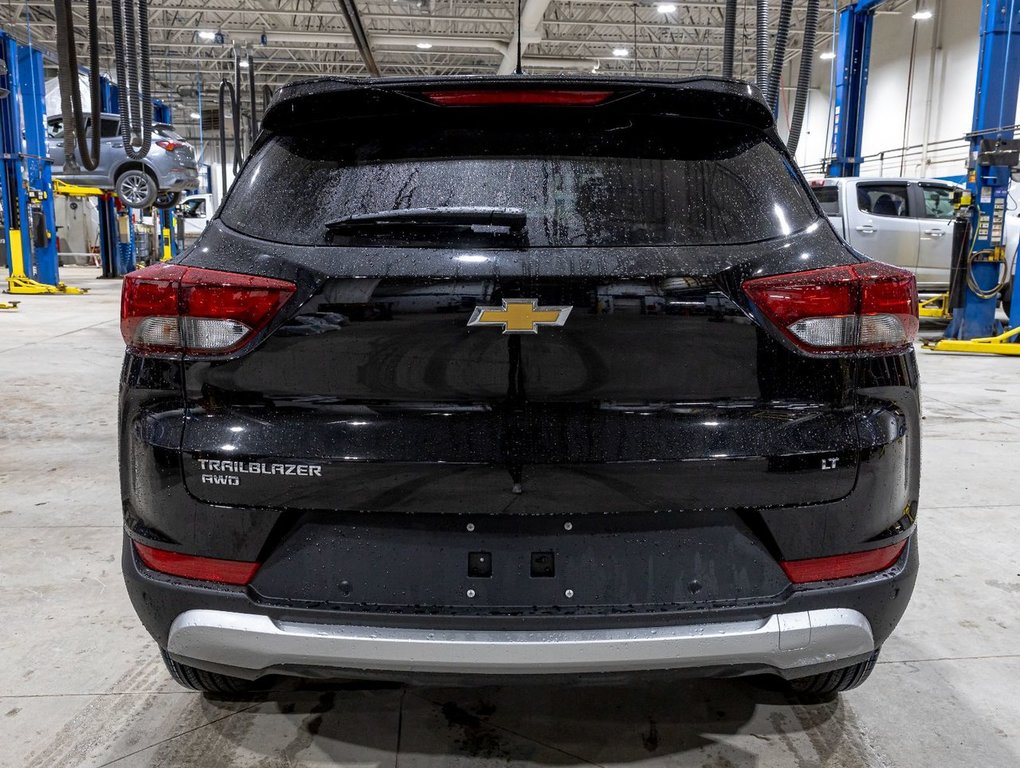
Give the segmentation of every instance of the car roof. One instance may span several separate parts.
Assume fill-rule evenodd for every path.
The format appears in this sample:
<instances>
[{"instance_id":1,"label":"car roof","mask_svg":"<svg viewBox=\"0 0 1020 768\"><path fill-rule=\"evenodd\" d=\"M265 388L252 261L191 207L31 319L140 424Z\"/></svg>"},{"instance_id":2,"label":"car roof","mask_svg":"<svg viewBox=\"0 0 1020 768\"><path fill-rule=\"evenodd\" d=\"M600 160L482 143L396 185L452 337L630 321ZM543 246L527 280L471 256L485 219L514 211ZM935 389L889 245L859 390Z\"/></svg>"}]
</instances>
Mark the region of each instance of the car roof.
<instances>
[{"instance_id":1,"label":"car roof","mask_svg":"<svg viewBox=\"0 0 1020 768\"><path fill-rule=\"evenodd\" d=\"M103 118L120 120L120 115L116 113L101 112L99 117ZM63 114L55 114L47 117L47 122L56 120L63 119ZM92 117L92 113L87 111L82 113L83 119Z\"/></svg>"}]
</instances>

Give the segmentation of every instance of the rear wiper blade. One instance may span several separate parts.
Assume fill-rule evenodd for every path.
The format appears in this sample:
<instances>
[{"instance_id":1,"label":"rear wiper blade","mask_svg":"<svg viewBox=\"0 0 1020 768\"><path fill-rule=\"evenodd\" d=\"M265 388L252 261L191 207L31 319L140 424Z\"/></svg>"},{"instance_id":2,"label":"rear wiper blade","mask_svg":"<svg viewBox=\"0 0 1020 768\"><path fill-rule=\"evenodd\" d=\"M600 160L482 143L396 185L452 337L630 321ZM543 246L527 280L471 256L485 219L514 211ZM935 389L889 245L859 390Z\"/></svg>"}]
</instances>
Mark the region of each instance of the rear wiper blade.
<instances>
[{"instance_id":1,"label":"rear wiper blade","mask_svg":"<svg viewBox=\"0 0 1020 768\"><path fill-rule=\"evenodd\" d=\"M512 208L479 206L445 207L394 209L354 215L335 220L326 224L327 231L332 234L346 233L378 228L469 226L480 226L505 227L511 232L521 232L526 228L527 214L523 209Z\"/></svg>"}]
</instances>

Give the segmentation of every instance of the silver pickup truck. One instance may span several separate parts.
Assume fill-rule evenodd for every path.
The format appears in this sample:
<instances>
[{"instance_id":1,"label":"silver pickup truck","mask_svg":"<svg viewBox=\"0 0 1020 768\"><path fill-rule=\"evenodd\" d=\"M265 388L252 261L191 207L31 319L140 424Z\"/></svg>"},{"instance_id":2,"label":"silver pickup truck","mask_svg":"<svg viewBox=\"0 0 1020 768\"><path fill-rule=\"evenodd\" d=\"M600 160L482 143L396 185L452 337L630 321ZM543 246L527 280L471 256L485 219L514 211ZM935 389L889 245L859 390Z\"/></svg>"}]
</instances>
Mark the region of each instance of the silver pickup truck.
<instances>
[{"instance_id":1,"label":"silver pickup truck","mask_svg":"<svg viewBox=\"0 0 1020 768\"><path fill-rule=\"evenodd\" d=\"M916 274L919 292L936 293L948 290L952 257L952 239L953 195L961 186L943 180L914 178L831 178L810 183L822 208L837 231L852 247L872 258L911 270ZM1006 241L1007 257L1011 263L1020 241L1020 222L1014 210L1007 214Z\"/></svg>"}]
</instances>

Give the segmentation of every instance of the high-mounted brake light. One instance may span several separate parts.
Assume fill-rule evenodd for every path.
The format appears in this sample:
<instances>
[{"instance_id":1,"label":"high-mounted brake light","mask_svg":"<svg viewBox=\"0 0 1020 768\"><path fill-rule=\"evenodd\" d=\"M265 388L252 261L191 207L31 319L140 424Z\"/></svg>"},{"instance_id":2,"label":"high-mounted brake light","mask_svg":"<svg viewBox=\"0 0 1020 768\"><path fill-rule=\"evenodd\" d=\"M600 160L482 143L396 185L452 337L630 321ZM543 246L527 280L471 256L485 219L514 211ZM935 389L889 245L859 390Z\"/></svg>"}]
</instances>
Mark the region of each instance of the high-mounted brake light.
<instances>
[{"instance_id":1,"label":"high-mounted brake light","mask_svg":"<svg viewBox=\"0 0 1020 768\"><path fill-rule=\"evenodd\" d=\"M223 355L241 348L263 329L296 291L295 284L286 281L174 264L156 264L125 276L122 289L121 316L121 332L129 349L149 354Z\"/></svg>"},{"instance_id":2,"label":"high-mounted brake light","mask_svg":"<svg viewBox=\"0 0 1020 768\"><path fill-rule=\"evenodd\" d=\"M909 346L915 339L918 328L918 303L915 278L913 274L879 262L857 264L753 279L743 283L743 289L763 315L776 325L791 342L801 349L815 354L878 353L899 351Z\"/></svg>"},{"instance_id":3,"label":"high-mounted brake light","mask_svg":"<svg viewBox=\"0 0 1020 768\"><path fill-rule=\"evenodd\" d=\"M590 106L602 103L611 95L612 91L538 90L450 90L425 92L425 96L435 103L446 106L530 105L559 105Z\"/></svg>"},{"instance_id":4,"label":"high-mounted brake light","mask_svg":"<svg viewBox=\"0 0 1020 768\"><path fill-rule=\"evenodd\" d=\"M860 576L888 569L898 561L906 544L906 539L890 546L862 552L820 558L779 562L788 577L793 583L805 583Z\"/></svg>"},{"instance_id":5,"label":"high-mounted brake light","mask_svg":"<svg viewBox=\"0 0 1020 768\"><path fill-rule=\"evenodd\" d=\"M155 548L134 542L134 546L139 558L147 568L166 574L188 578L234 585L246 585L251 581L259 567L259 563L199 557Z\"/></svg>"},{"instance_id":6,"label":"high-mounted brake light","mask_svg":"<svg viewBox=\"0 0 1020 768\"><path fill-rule=\"evenodd\" d=\"M178 143L170 140L156 140L156 145L162 148L168 152L173 152L178 146L182 146Z\"/></svg>"}]
</instances>

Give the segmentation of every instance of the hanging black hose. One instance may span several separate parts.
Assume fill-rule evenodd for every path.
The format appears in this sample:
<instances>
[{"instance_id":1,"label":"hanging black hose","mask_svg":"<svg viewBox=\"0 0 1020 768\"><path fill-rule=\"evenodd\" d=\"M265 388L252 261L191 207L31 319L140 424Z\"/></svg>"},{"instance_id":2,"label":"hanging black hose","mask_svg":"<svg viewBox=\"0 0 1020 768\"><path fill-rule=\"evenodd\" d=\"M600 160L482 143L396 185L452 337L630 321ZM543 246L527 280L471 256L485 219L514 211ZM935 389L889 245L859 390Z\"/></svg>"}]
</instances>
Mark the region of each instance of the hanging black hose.
<instances>
[{"instance_id":1,"label":"hanging black hose","mask_svg":"<svg viewBox=\"0 0 1020 768\"><path fill-rule=\"evenodd\" d=\"M795 154L798 146L804 118L814 59L814 53L819 11L819 0L808 0L805 19L798 80L791 117L791 126L787 144L790 153Z\"/></svg>"},{"instance_id":2,"label":"hanging black hose","mask_svg":"<svg viewBox=\"0 0 1020 768\"><path fill-rule=\"evenodd\" d=\"M257 96L255 84L255 69L252 51L248 48L247 55L249 90L250 111L249 128L249 146L254 144L255 137L258 131L258 125Z\"/></svg>"},{"instance_id":3,"label":"hanging black hose","mask_svg":"<svg viewBox=\"0 0 1020 768\"><path fill-rule=\"evenodd\" d=\"M773 112L774 116L778 116L778 106L782 72L784 63L790 28L793 0L782 0L779 16L774 50L772 68L768 80L765 96L766 100Z\"/></svg>"},{"instance_id":4,"label":"hanging black hose","mask_svg":"<svg viewBox=\"0 0 1020 768\"><path fill-rule=\"evenodd\" d=\"M147 0L111 0L117 78L120 86L119 95L120 131L126 153L131 159L140 160L147 155L151 146L153 116L152 111L150 54Z\"/></svg>"},{"instance_id":5,"label":"hanging black hose","mask_svg":"<svg viewBox=\"0 0 1020 768\"><path fill-rule=\"evenodd\" d=\"M234 139L233 162L233 171L236 176L240 168L241 149L240 136L240 116L239 101L236 90L229 80L225 79L220 82L218 98L219 114L219 134L221 177L221 195L225 195L227 188L226 154L227 146L225 117L225 96L229 90Z\"/></svg>"},{"instance_id":6,"label":"hanging black hose","mask_svg":"<svg viewBox=\"0 0 1020 768\"><path fill-rule=\"evenodd\" d=\"M75 153L76 148L82 165L88 171L95 170L99 166L101 146L100 114L101 106L98 29L98 0L88 0L89 72L91 123L90 142L86 142L83 111L78 78L77 52L73 18L70 0L54 0L59 68L58 75L64 122L64 142L65 162L73 170L77 165Z\"/></svg>"},{"instance_id":7,"label":"hanging black hose","mask_svg":"<svg viewBox=\"0 0 1020 768\"><path fill-rule=\"evenodd\" d=\"M234 57L234 83L232 97L232 113L234 117L235 143L239 150L235 155L235 174L238 169L239 160L238 155L243 154L244 150L243 137L240 130L242 106L241 107L242 91L242 80L240 62L241 61L239 49L235 46L233 51Z\"/></svg>"},{"instance_id":8,"label":"hanging black hose","mask_svg":"<svg viewBox=\"0 0 1020 768\"><path fill-rule=\"evenodd\" d=\"M728 78L733 77L736 21L737 9L737 0L726 0L724 20L723 65L722 76Z\"/></svg>"},{"instance_id":9,"label":"hanging black hose","mask_svg":"<svg viewBox=\"0 0 1020 768\"><path fill-rule=\"evenodd\" d=\"M264 84L262 90L262 114L264 115L268 108L274 94L273 89L268 84Z\"/></svg>"},{"instance_id":10,"label":"hanging black hose","mask_svg":"<svg viewBox=\"0 0 1020 768\"><path fill-rule=\"evenodd\" d=\"M769 10L769 0L757 0L756 33L756 84L763 92L767 89L768 76Z\"/></svg>"}]
</instances>

